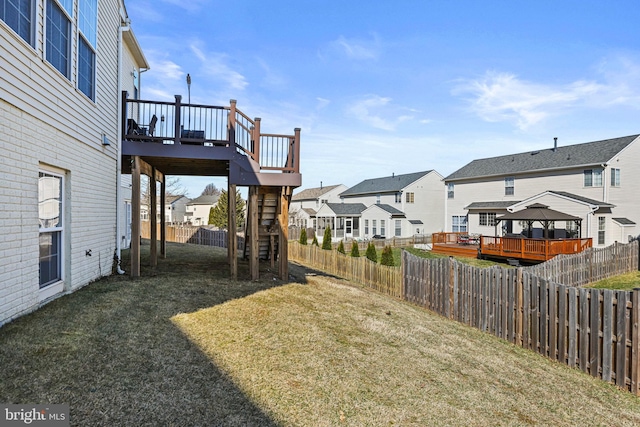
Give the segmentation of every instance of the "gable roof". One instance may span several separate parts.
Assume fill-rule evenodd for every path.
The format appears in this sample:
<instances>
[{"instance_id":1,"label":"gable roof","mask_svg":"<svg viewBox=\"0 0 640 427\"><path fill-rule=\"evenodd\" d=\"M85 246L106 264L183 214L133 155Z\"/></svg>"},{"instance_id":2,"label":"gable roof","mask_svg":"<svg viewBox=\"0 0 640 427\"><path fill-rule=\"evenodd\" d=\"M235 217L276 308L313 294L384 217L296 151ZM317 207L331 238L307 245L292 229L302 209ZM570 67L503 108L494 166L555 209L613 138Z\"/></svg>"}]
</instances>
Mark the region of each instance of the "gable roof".
<instances>
[{"instance_id":1,"label":"gable roof","mask_svg":"<svg viewBox=\"0 0 640 427\"><path fill-rule=\"evenodd\" d=\"M367 210L377 208L391 214L391 218L406 218L406 216L404 212L388 204L373 204L368 207Z\"/></svg>"},{"instance_id":2,"label":"gable roof","mask_svg":"<svg viewBox=\"0 0 640 427\"><path fill-rule=\"evenodd\" d=\"M218 195L204 195L190 201L187 205L213 205L218 201L219 197Z\"/></svg>"},{"instance_id":3,"label":"gable roof","mask_svg":"<svg viewBox=\"0 0 640 427\"><path fill-rule=\"evenodd\" d=\"M298 193L293 195L291 201L312 200L316 200L322 195L340 186L341 184L338 185L326 186L314 188L311 188L303 190Z\"/></svg>"},{"instance_id":4,"label":"gable roof","mask_svg":"<svg viewBox=\"0 0 640 427\"><path fill-rule=\"evenodd\" d=\"M345 197L369 194L373 194L394 192L398 192L412 183L434 171L432 170L426 171L380 178L368 179L361 182L341 193L340 196Z\"/></svg>"},{"instance_id":5,"label":"gable roof","mask_svg":"<svg viewBox=\"0 0 640 427\"><path fill-rule=\"evenodd\" d=\"M520 201L488 201L484 202L473 202L465 207L463 208L468 210L475 209L505 209L514 204L520 203Z\"/></svg>"},{"instance_id":6,"label":"gable roof","mask_svg":"<svg viewBox=\"0 0 640 427\"><path fill-rule=\"evenodd\" d=\"M326 203L325 205L331 209L336 215L360 215L367 207L362 203Z\"/></svg>"},{"instance_id":7,"label":"gable roof","mask_svg":"<svg viewBox=\"0 0 640 427\"><path fill-rule=\"evenodd\" d=\"M572 199L588 204L601 207L616 207L613 204L596 200L582 196L567 192L550 190L549 189L548 193L557 195Z\"/></svg>"},{"instance_id":8,"label":"gable roof","mask_svg":"<svg viewBox=\"0 0 640 427\"><path fill-rule=\"evenodd\" d=\"M608 163L616 155L636 139L640 135L629 136L566 146L560 146L555 149L547 149L507 155L483 159L474 160L446 177L444 181L451 181L463 179L490 176L510 175L527 172L552 169L560 169Z\"/></svg>"}]
</instances>

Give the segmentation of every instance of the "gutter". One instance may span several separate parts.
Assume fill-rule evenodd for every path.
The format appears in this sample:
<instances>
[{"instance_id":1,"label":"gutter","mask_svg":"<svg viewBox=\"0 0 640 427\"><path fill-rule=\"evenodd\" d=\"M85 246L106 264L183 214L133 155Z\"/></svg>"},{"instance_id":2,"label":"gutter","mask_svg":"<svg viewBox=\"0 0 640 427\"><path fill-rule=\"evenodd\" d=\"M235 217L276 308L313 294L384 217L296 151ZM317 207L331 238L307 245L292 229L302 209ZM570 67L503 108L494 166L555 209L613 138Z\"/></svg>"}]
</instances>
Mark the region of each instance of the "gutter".
<instances>
[{"instance_id":1,"label":"gutter","mask_svg":"<svg viewBox=\"0 0 640 427\"><path fill-rule=\"evenodd\" d=\"M114 257L116 262L116 272L121 275L126 273L120 268L121 260L121 215L123 199L121 184L122 156L122 134L123 132L121 119L122 115L122 108L120 95L122 91L122 74L123 52L123 33L130 30L130 20L126 17L124 24L119 26L118 53L118 88L117 92L118 106L118 125L117 160L116 183L116 249Z\"/></svg>"}]
</instances>

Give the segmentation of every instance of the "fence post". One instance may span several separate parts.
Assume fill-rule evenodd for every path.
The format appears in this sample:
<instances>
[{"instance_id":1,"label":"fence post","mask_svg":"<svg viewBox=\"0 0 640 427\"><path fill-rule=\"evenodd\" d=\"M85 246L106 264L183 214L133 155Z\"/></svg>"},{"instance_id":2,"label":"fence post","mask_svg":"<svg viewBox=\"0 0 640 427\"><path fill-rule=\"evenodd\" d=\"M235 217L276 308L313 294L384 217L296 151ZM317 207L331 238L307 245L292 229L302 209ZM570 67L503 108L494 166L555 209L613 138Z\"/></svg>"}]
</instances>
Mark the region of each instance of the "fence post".
<instances>
[{"instance_id":1,"label":"fence post","mask_svg":"<svg viewBox=\"0 0 640 427\"><path fill-rule=\"evenodd\" d=\"M449 271L449 311L448 315L449 319L454 319L455 315L454 314L454 298L455 288L454 290L455 282L455 276L454 265L455 261L453 257L450 256L448 259Z\"/></svg>"},{"instance_id":2,"label":"fence post","mask_svg":"<svg viewBox=\"0 0 640 427\"><path fill-rule=\"evenodd\" d=\"M515 344L522 347L523 345L523 316L524 312L523 301L523 267L517 268L516 283L517 300L516 315L516 331Z\"/></svg>"},{"instance_id":3,"label":"fence post","mask_svg":"<svg viewBox=\"0 0 640 427\"><path fill-rule=\"evenodd\" d=\"M636 395L640 395L640 288L635 288L632 292L632 302L631 325L631 392Z\"/></svg>"}]
</instances>

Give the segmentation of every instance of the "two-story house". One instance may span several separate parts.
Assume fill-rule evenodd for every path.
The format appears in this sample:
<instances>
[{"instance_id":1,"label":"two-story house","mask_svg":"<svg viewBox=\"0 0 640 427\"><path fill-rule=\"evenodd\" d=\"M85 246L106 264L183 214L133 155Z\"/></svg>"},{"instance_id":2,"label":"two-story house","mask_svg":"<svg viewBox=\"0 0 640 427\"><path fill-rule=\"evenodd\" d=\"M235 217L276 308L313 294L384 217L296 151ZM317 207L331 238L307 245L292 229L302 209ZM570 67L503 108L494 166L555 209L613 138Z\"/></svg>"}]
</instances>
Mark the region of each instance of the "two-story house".
<instances>
[{"instance_id":1,"label":"two-story house","mask_svg":"<svg viewBox=\"0 0 640 427\"><path fill-rule=\"evenodd\" d=\"M139 55L134 44L125 45L131 29L124 5L120 0L4 1L0 4L0 169L0 199L3 212L0 226L0 325L34 309L58 296L71 292L111 272L114 254L118 245L117 196L119 189L119 139L120 107L118 90L122 85L118 74L124 67L125 49L134 57Z\"/></svg>"},{"instance_id":2,"label":"two-story house","mask_svg":"<svg viewBox=\"0 0 640 427\"><path fill-rule=\"evenodd\" d=\"M219 195L202 195L192 200L185 204L185 220L192 225L208 225L210 211L217 203L219 199Z\"/></svg>"},{"instance_id":3,"label":"two-story house","mask_svg":"<svg viewBox=\"0 0 640 427\"><path fill-rule=\"evenodd\" d=\"M358 232L357 237L370 238L377 236L386 238L397 237L409 237L415 235L428 234L443 230L444 224L442 212L444 208L442 176L434 170L370 179L365 180L341 193L340 197L343 204L363 204L366 208L359 213L357 222L353 218L350 223L340 219L341 215L335 215L334 223L338 233L350 225ZM321 215L325 218L331 217L330 213ZM326 219L318 222L327 223ZM320 220L321 213L317 215Z\"/></svg>"},{"instance_id":4,"label":"two-story house","mask_svg":"<svg viewBox=\"0 0 640 427\"><path fill-rule=\"evenodd\" d=\"M640 139L639 134L623 137L566 146L558 146L556 138L553 145L546 149L475 160L464 166L444 179L446 187L446 230L490 235L522 232L526 224L514 221L506 221L496 226L496 218L508 213L521 211L528 206L539 205L579 218L579 221L554 221L555 236L571 236L593 238L593 246L607 246L616 241L626 241L640 232L637 224L640 219L640 201L635 195L640 194L640 180L637 163L640 158ZM533 237L541 237L541 229L534 230Z\"/></svg>"},{"instance_id":5,"label":"two-story house","mask_svg":"<svg viewBox=\"0 0 640 427\"><path fill-rule=\"evenodd\" d=\"M324 203L340 203L340 194L348 188L342 184L337 185L323 186L305 189L293 195L289 207L289 225L307 228L316 228L316 213Z\"/></svg>"}]
</instances>

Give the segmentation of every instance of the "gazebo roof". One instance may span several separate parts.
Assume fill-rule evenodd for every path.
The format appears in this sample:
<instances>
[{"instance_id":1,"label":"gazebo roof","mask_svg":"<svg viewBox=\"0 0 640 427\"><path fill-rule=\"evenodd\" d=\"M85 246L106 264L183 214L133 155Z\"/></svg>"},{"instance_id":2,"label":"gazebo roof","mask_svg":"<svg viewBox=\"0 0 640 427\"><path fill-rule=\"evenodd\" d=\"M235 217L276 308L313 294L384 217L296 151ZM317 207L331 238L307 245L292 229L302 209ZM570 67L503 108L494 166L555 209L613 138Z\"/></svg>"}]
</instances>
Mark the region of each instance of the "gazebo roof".
<instances>
[{"instance_id":1,"label":"gazebo roof","mask_svg":"<svg viewBox=\"0 0 640 427\"><path fill-rule=\"evenodd\" d=\"M548 221L581 221L581 218L551 209L547 206L539 203L535 203L526 207L526 209L506 214L496 218L496 221L509 220L534 221L539 221L543 222Z\"/></svg>"}]
</instances>

